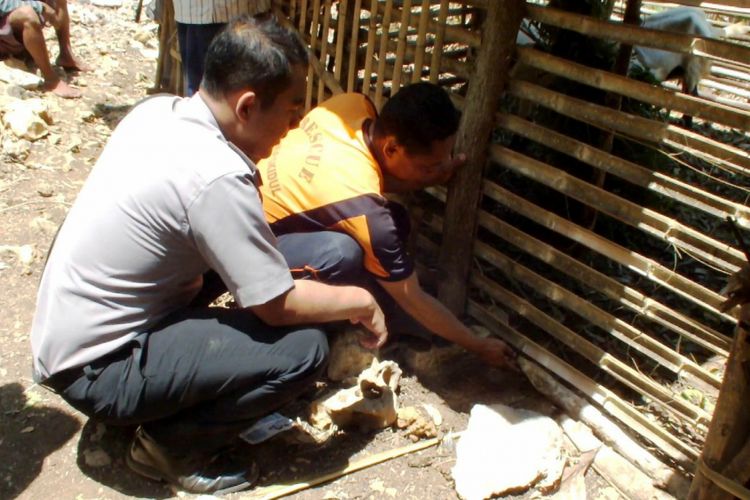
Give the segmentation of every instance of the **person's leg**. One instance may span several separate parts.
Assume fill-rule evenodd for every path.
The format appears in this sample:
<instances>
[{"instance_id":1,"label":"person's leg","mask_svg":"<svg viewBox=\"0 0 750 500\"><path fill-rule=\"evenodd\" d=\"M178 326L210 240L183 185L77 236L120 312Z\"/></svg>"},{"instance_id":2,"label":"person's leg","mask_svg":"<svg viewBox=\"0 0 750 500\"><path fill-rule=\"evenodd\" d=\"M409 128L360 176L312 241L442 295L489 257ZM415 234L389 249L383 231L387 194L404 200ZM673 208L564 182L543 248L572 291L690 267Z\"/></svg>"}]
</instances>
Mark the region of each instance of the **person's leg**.
<instances>
[{"instance_id":1,"label":"person's leg","mask_svg":"<svg viewBox=\"0 0 750 500\"><path fill-rule=\"evenodd\" d=\"M189 311L174 317L112 356L91 364L85 371L86 375L61 392L64 398L83 413L106 423L122 425L141 424L155 440L172 450L217 449L230 442L257 417L267 414L297 396L319 375L327 360L327 341L322 331L314 328L276 328L267 326L248 311L240 309L209 308Z\"/></svg>"},{"instance_id":2,"label":"person's leg","mask_svg":"<svg viewBox=\"0 0 750 500\"><path fill-rule=\"evenodd\" d=\"M177 23L178 38L185 82L185 96L192 96L199 88L204 71L206 54L210 43L218 32L224 27L223 23L204 24L202 25Z\"/></svg>"},{"instance_id":3,"label":"person's leg","mask_svg":"<svg viewBox=\"0 0 750 500\"><path fill-rule=\"evenodd\" d=\"M8 20L16 37L21 41L39 69L44 79L44 89L66 98L80 97L81 93L59 78L52 67L43 34L43 25L37 13L27 4L9 13Z\"/></svg>"},{"instance_id":4,"label":"person's leg","mask_svg":"<svg viewBox=\"0 0 750 500\"><path fill-rule=\"evenodd\" d=\"M434 335L399 306L396 302L363 267L363 251L354 239L348 235L333 231L321 231L308 233L293 233L277 236L277 247L285 258L295 279L312 279L330 284L361 286L371 292L385 314L390 339L404 335L434 341Z\"/></svg>"},{"instance_id":5,"label":"person's leg","mask_svg":"<svg viewBox=\"0 0 750 500\"><path fill-rule=\"evenodd\" d=\"M88 71L90 68L78 60L74 55L72 50L70 30L70 19L67 4L67 0L47 0L45 7L46 20L54 27L58 41L59 47L59 54L56 60L56 64L67 70L82 71Z\"/></svg>"}]
</instances>

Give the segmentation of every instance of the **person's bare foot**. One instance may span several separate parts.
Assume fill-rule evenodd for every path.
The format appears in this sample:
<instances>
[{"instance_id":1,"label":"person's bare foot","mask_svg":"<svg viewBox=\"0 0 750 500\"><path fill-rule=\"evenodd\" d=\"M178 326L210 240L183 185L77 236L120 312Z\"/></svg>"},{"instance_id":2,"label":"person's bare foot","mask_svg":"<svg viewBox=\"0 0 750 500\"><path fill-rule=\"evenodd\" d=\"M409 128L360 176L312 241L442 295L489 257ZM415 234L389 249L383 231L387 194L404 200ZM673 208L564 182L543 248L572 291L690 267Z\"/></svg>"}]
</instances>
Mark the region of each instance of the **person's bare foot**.
<instances>
[{"instance_id":1,"label":"person's bare foot","mask_svg":"<svg viewBox=\"0 0 750 500\"><path fill-rule=\"evenodd\" d=\"M49 91L58 96L64 98L78 98L82 95L81 91L72 87L62 80L56 80L58 81L46 82L44 83L43 88L45 91Z\"/></svg>"},{"instance_id":2,"label":"person's bare foot","mask_svg":"<svg viewBox=\"0 0 750 500\"><path fill-rule=\"evenodd\" d=\"M75 71L86 72L91 71L91 67L81 62L73 56L69 56L65 57L59 56L56 60L55 64L61 67L67 71Z\"/></svg>"}]
</instances>

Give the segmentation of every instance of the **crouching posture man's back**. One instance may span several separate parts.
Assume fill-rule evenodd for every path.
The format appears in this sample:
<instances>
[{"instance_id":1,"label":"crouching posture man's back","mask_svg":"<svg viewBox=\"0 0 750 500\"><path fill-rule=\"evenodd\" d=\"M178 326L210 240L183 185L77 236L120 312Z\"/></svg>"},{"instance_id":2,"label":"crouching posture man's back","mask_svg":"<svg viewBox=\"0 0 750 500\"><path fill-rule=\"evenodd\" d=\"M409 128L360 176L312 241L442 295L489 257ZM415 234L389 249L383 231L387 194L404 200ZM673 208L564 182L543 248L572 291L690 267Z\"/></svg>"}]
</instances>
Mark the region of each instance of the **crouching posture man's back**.
<instances>
[{"instance_id":1,"label":"crouching posture man's back","mask_svg":"<svg viewBox=\"0 0 750 500\"><path fill-rule=\"evenodd\" d=\"M233 443L239 432L260 417L300 394L325 366L328 342L320 328L285 326L347 319L362 323L374 333L372 344L383 344L386 334L382 313L369 293L358 287L332 287L312 282L294 282L266 222L258 193L255 162L268 155L275 144L298 121L305 87L306 53L298 38L273 18L243 18L233 21L211 44L203 87L190 100L161 95L142 102L118 126L59 232L42 279L31 336L35 379L58 393L81 413L111 425L139 425L126 461L141 475L168 481L192 492L232 492L251 485L249 469L219 462L215 454ZM217 272L242 308L232 309L202 307L194 303L208 270Z\"/></svg>"}]
</instances>

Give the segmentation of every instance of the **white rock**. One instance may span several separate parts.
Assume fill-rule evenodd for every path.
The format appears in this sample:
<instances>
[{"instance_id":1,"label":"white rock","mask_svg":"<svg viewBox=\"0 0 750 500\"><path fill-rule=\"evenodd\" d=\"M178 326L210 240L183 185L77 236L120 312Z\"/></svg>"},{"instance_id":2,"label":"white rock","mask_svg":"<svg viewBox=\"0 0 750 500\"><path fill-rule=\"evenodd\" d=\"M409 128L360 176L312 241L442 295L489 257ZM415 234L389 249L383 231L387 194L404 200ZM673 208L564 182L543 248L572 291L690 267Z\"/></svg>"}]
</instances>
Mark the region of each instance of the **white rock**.
<instances>
[{"instance_id":1,"label":"white rock","mask_svg":"<svg viewBox=\"0 0 750 500\"><path fill-rule=\"evenodd\" d=\"M37 88L44 80L35 74L18 69L9 67L6 65L0 64L0 81L13 85L16 85L28 89Z\"/></svg>"},{"instance_id":2,"label":"white rock","mask_svg":"<svg viewBox=\"0 0 750 500\"><path fill-rule=\"evenodd\" d=\"M26 159L29 155L31 147L31 143L26 140L21 140L15 141L9 137L5 137L2 142L2 151L3 155L13 160L22 161Z\"/></svg>"},{"instance_id":3,"label":"white rock","mask_svg":"<svg viewBox=\"0 0 750 500\"><path fill-rule=\"evenodd\" d=\"M119 7L123 5L123 0L92 0L92 4L96 6L107 7Z\"/></svg>"},{"instance_id":4,"label":"white rock","mask_svg":"<svg viewBox=\"0 0 750 500\"><path fill-rule=\"evenodd\" d=\"M84 451L84 459L87 465L91 467L103 467L111 464L112 461L110 456L101 448L95 448L93 449L88 449Z\"/></svg>"},{"instance_id":5,"label":"white rock","mask_svg":"<svg viewBox=\"0 0 750 500\"><path fill-rule=\"evenodd\" d=\"M534 485L546 494L558 485L566 462L563 452L563 433L557 423L552 419L531 411L515 409L499 404L494 406L476 405L472 408L468 427L457 444L457 460L452 472L458 494L468 500L484 499L496 495L501 496L509 492L522 492Z\"/></svg>"},{"instance_id":6,"label":"white rock","mask_svg":"<svg viewBox=\"0 0 750 500\"><path fill-rule=\"evenodd\" d=\"M34 141L46 136L49 132L48 125L51 119L48 113L46 104L40 99L13 100L4 108L3 121L6 127L10 129L17 137Z\"/></svg>"}]
</instances>

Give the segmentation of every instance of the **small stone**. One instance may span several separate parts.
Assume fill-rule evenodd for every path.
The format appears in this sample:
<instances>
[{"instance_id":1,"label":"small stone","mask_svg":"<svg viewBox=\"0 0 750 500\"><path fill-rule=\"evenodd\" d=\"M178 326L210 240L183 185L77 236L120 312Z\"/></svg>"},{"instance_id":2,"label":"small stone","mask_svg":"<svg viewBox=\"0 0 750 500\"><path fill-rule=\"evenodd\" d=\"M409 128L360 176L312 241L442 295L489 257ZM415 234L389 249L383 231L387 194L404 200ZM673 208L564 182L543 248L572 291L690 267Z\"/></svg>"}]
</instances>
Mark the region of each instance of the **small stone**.
<instances>
[{"instance_id":1,"label":"small stone","mask_svg":"<svg viewBox=\"0 0 750 500\"><path fill-rule=\"evenodd\" d=\"M110 456L101 448L95 448L93 449L88 449L84 451L84 459L86 464L91 467L102 467L110 465L112 461Z\"/></svg>"},{"instance_id":2,"label":"small stone","mask_svg":"<svg viewBox=\"0 0 750 500\"><path fill-rule=\"evenodd\" d=\"M54 192L54 188L50 185L45 183L44 184L40 184L37 188L37 193L41 196L47 198L53 196Z\"/></svg>"}]
</instances>

